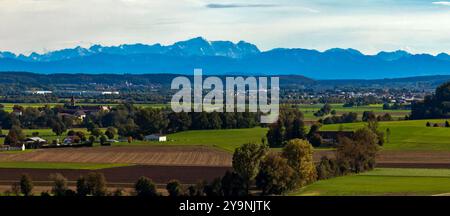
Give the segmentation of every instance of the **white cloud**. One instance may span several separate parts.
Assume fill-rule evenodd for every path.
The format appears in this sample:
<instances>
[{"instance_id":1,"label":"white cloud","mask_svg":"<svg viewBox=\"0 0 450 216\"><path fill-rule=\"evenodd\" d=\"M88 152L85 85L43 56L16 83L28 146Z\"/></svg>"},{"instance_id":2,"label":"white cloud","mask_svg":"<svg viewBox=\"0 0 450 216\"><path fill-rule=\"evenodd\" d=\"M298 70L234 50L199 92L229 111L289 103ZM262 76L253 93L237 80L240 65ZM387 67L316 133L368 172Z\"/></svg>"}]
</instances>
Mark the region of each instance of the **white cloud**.
<instances>
[{"instance_id":1,"label":"white cloud","mask_svg":"<svg viewBox=\"0 0 450 216\"><path fill-rule=\"evenodd\" d=\"M450 6L450 2L448 1L438 1L436 2L432 2L432 4L439 5Z\"/></svg>"},{"instance_id":2,"label":"white cloud","mask_svg":"<svg viewBox=\"0 0 450 216\"><path fill-rule=\"evenodd\" d=\"M356 6L339 1L323 0L318 1L298 0L232 0L236 6L248 5L232 9L215 9L207 8L207 4L218 4L218 0L86 0L0 0L0 20L8 20L0 25L0 50L8 50L18 53L42 52L81 45L88 46L92 44L115 45L127 43L157 43L170 44L174 42L198 36L202 36L210 40L230 40L235 41L244 40L254 43L264 50L279 47L294 47L311 48L323 50L334 47L352 47L367 53L374 53L380 50L393 50L409 47L418 52L440 53L450 51L450 14L443 10L428 10L431 0L418 6L409 6L393 7L388 3L375 5L366 4ZM278 6L266 7L249 7L261 4Z\"/></svg>"}]
</instances>

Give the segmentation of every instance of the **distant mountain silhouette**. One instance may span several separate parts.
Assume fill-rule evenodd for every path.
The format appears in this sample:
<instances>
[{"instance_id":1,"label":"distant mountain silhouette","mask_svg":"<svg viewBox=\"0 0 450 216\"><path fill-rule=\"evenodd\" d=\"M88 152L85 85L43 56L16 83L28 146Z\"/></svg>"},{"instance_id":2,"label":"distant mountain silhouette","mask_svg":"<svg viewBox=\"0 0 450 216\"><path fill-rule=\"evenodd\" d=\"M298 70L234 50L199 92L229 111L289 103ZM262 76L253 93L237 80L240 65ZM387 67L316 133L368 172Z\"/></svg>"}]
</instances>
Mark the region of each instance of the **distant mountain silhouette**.
<instances>
[{"instance_id":1,"label":"distant mountain silhouette","mask_svg":"<svg viewBox=\"0 0 450 216\"><path fill-rule=\"evenodd\" d=\"M376 55L365 55L357 50L335 48L322 52L316 50L279 48L262 52L254 45L243 41L236 43L228 41L210 41L199 37L190 40L178 42L168 46L157 44L152 45L138 44L114 46L109 47L98 45L87 48L78 47L71 49L65 49L41 54L33 53L27 56L14 54L10 52L0 52L0 71L25 71L41 73L128 73L132 74L157 73L192 74L193 68L202 68L205 74L227 75L236 74L259 75L300 75L317 79L376 79L433 75L450 75L450 55L443 53L436 56L425 54L411 54L405 51L381 52Z\"/></svg>"}]
</instances>

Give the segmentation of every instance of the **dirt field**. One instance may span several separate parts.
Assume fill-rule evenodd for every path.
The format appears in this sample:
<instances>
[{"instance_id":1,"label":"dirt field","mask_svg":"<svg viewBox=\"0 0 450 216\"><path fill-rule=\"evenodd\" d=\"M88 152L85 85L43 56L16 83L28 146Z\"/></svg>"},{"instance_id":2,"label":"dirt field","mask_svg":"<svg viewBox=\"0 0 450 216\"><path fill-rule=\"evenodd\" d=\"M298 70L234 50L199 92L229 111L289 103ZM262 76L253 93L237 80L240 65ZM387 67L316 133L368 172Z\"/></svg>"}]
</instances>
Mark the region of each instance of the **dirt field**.
<instances>
[{"instance_id":1,"label":"dirt field","mask_svg":"<svg viewBox=\"0 0 450 216\"><path fill-rule=\"evenodd\" d=\"M153 146L149 147L142 147L134 146L132 147L107 147L85 148L44 149L37 150L26 153L10 154L0 153L0 162L6 161L27 162L44 162L101 163L117 163L143 165L178 166L230 167L232 163L232 156L230 153L206 147L190 147L186 146L180 147ZM431 168L450 168L450 152L430 151L383 151L379 153L377 160L380 167ZM333 151L315 151L314 156L314 161L319 161L322 156L326 155L330 157L334 156Z\"/></svg>"},{"instance_id":2,"label":"dirt field","mask_svg":"<svg viewBox=\"0 0 450 216\"><path fill-rule=\"evenodd\" d=\"M104 174L106 179L110 186L123 187L132 187L139 177L145 176L160 184L164 184L173 179L177 179L184 184L193 184L197 183L201 180L205 180L210 181L217 177L223 176L226 171L232 169L229 167L212 167L190 166L155 166L135 165L137 166L121 167L96 170L94 172L100 172ZM29 174L37 185L51 185L50 174L59 173L68 178L69 182L74 183L79 176L94 171L87 170L75 170L53 169L6 169L0 168L0 184L5 185L10 185L19 179L21 175L25 173Z\"/></svg>"},{"instance_id":3,"label":"dirt field","mask_svg":"<svg viewBox=\"0 0 450 216\"><path fill-rule=\"evenodd\" d=\"M66 162L89 163L121 163L147 165L159 165L202 166L218 167L231 166L231 158L229 153L219 150L203 147L190 147L186 146L182 147L159 147L155 146L149 147L142 147L135 146L131 147L106 147L84 148L39 149L28 153L8 154L0 153L0 161L40 162Z\"/></svg>"}]
</instances>

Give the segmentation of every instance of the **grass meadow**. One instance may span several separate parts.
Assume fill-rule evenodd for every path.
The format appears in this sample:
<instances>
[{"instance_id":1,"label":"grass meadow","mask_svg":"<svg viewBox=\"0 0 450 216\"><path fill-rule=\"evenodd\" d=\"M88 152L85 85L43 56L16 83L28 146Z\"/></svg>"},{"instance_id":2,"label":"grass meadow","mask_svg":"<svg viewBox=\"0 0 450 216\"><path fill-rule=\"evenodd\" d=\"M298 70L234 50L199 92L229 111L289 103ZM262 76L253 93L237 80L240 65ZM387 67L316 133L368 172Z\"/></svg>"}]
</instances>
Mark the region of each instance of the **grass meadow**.
<instances>
[{"instance_id":1,"label":"grass meadow","mask_svg":"<svg viewBox=\"0 0 450 216\"><path fill-rule=\"evenodd\" d=\"M264 128L256 127L258 128L240 129L212 130L202 130L186 131L167 135L168 142L164 142L133 141L132 145L155 145L162 146L160 145L187 146L204 146L218 148L229 152L233 152L235 148L239 147L243 144L251 142L260 143L262 139L266 134L268 129ZM123 145L131 145L127 143L115 143L114 145L118 146Z\"/></svg>"},{"instance_id":2,"label":"grass meadow","mask_svg":"<svg viewBox=\"0 0 450 216\"><path fill-rule=\"evenodd\" d=\"M301 196L355 196L396 195L436 195L450 192L450 169L414 169L380 168L365 173L345 176L319 181L303 188L298 191L291 194Z\"/></svg>"},{"instance_id":3,"label":"grass meadow","mask_svg":"<svg viewBox=\"0 0 450 216\"><path fill-rule=\"evenodd\" d=\"M395 150L410 151L425 150L446 151L450 151L450 128L440 127L426 127L426 122L443 124L446 120L442 119L436 120L424 120L402 121L379 122L379 126L380 130L385 131L389 128L391 132L389 142L386 142L383 147L384 150ZM346 130L355 130L359 128L364 127L366 123L361 122L357 123L325 125L321 128L322 131L333 130L339 130L339 128Z\"/></svg>"}]
</instances>

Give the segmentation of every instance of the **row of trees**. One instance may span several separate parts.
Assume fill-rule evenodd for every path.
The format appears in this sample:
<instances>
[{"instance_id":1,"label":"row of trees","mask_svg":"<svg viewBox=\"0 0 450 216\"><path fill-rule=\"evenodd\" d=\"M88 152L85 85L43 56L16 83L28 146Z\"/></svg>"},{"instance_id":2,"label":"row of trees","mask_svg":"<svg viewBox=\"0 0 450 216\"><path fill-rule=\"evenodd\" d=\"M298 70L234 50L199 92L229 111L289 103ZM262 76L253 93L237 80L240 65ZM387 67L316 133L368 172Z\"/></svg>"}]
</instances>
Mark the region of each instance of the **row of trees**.
<instances>
[{"instance_id":1,"label":"row of trees","mask_svg":"<svg viewBox=\"0 0 450 216\"><path fill-rule=\"evenodd\" d=\"M51 191L46 191L41 193L41 196L117 196L125 195L124 189L120 188L112 191L108 191L107 183L106 179L102 173L90 173L85 176L80 176L76 182L76 189L74 190L70 189L68 185L68 179L61 174L56 173L49 176L52 182L53 182ZM135 182L133 194L131 195L148 197L151 196L159 196L162 194L159 193L155 184L152 180L146 177L141 177ZM19 182L13 184L10 191L5 192L6 195L15 195L32 196L33 194L34 184L32 178L27 174L23 174L20 178ZM188 191L194 191L195 186L190 186L186 192L180 182L176 180L171 180L166 187L169 196L176 196L189 195L193 196L196 194L187 192Z\"/></svg>"},{"instance_id":2,"label":"row of trees","mask_svg":"<svg viewBox=\"0 0 450 216\"><path fill-rule=\"evenodd\" d=\"M247 112L241 113L236 112L230 113L206 112L176 113L168 109L144 108L137 107L130 104L124 104L113 108L110 112L99 112L94 115L87 116L82 124L88 128L95 127L114 127L118 129L119 135L126 136L131 136L137 138L143 135L154 133L170 133L188 130L214 129L248 128L257 126L259 121L259 114Z\"/></svg>"}]
</instances>

